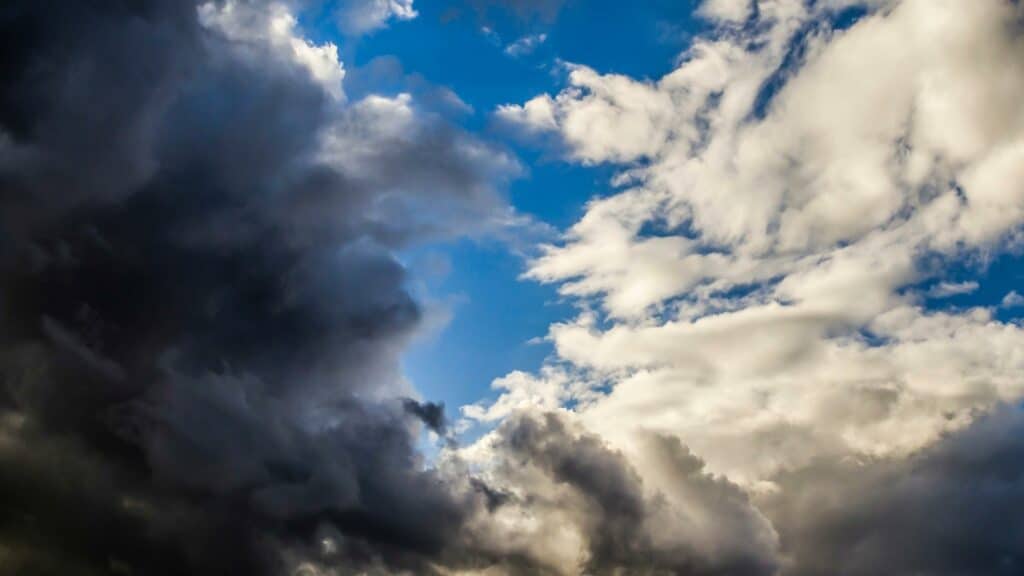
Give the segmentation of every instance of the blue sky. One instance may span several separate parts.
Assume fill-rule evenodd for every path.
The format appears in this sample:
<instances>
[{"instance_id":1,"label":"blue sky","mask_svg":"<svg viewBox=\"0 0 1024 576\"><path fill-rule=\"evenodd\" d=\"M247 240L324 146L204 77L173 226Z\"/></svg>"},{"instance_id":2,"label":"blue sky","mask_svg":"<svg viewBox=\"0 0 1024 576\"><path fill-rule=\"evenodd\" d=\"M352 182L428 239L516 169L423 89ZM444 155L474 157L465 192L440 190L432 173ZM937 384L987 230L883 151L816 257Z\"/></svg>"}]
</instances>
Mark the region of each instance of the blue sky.
<instances>
[{"instance_id":1,"label":"blue sky","mask_svg":"<svg viewBox=\"0 0 1024 576\"><path fill-rule=\"evenodd\" d=\"M523 102L539 94L556 93L566 85L563 63L581 63L601 73L621 74L637 79L656 80L674 69L695 36L708 33L709 23L693 14L700 3L693 0L630 3L613 0L569 1L552 13L518 12L496 3L479 10L469 3L417 0L417 18L394 22L360 36L346 37L338 33L332 9L300 15L311 40L336 42L347 70L346 91L353 100L370 93L384 94L441 87L449 89L472 110L443 110L468 130L511 151L520 161L524 172L510 182L505 192L516 210L561 231L578 221L588 200L611 192L609 181L619 167L607 164L564 163L555 150L513 137L494 122L493 111L500 105ZM404 255L421 295L451 313L445 326L427 332L404 356L406 374L425 397L446 403L449 409L496 396L489 388L490 381L514 370L535 371L552 357L552 345L542 340L550 325L574 315L573 303L558 295L556 287L520 278L527 266L523 255L497 239L462 239L417 248ZM998 306L1008 291L1022 290L1021 259L1013 253L955 263L948 275L927 280L914 289L927 290L943 283L962 285L951 294L931 293L923 302L931 311L991 305L1002 322L1018 318L1024 308ZM867 12L856 6L831 16L833 29L847 29ZM511 55L505 50L518 39L540 35L546 39L527 53ZM800 60L788 59L775 79L766 84L765 98L771 98L776 87ZM796 40L790 52L799 56L802 40ZM769 102L762 97L759 110Z\"/></svg>"},{"instance_id":2,"label":"blue sky","mask_svg":"<svg viewBox=\"0 0 1024 576\"><path fill-rule=\"evenodd\" d=\"M550 153L506 137L495 127L491 113L499 105L523 101L540 93L558 91L566 82L559 62L583 61L599 70L655 79L671 70L678 55L701 24L692 18L693 2L659 1L636 5L610 0L567 3L556 16L524 15L496 7L482 14L467 5L453 8L449 2L416 2L417 19L395 23L357 39L339 38L329 17L320 17L321 38L337 42L350 78L374 74L379 67L391 71L384 75L397 92L407 87L405 76L419 76L428 83L449 88L474 111L461 119L465 126L512 149L524 166L524 174L510 183L507 194L517 210L562 230L578 219L588 198L607 193L614 169L606 166L580 166L563 163ZM552 351L549 344L539 341L551 323L569 316L573 307L557 295L555 287L519 279L525 268L524 259L501 242L466 240L419 249L408 260L445 258L450 264L447 274L421 277L433 298L451 303L453 315L447 327L420 340L406 355L405 365L408 376L424 396L453 408L491 396L490 382L512 370L536 370ZM513 58L504 49L520 37L546 33L546 41L533 52ZM367 86L375 92L381 91L381 72Z\"/></svg>"}]
</instances>

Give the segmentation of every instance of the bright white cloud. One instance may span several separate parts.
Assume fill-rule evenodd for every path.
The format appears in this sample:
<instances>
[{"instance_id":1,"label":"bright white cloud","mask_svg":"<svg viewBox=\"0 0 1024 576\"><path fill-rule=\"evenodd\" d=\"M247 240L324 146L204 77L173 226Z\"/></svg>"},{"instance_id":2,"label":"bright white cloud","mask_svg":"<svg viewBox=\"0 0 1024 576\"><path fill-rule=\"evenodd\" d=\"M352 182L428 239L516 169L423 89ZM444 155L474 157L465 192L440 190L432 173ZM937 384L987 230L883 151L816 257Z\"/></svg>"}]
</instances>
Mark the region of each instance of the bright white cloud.
<instances>
[{"instance_id":1,"label":"bright white cloud","mask_svg":"<svg viewBox=\"0 0 1024 576\"><path fill-rule=\"evenodd\" d=\"M591 311L550 328L558 360L610 388L574 404L573 411L587 427L630 453L639 429L677 436L715 471L755 489L779 470L801 466L816 456L899 456L927 446L994 406L1024 398L1024 329L997 321L988 308L943 312L925 309L913 287L930 280L932 299L973 292L978 284L945 279L941 264L1002 250L1019 234L1024 212L1024 40L1014 27L1024 15L1021 5L998 1L923 0L807 3L797 0L758 2L756 39L727 28L717 37L697 40L674 71L652 83L572 65L565 91L498 108L500 119L561 142L570 161L621 165L625 187L589 204L583 217L530 264L527 277L550 283ZM703 15L727 22L751 17L748 2L711 1L702 6ZM837 10L858 3L873 10L847 30L833 30L822 23ZM783 67L794 41L805 43L804 59ZM571 396L572 378L546 397ZM513 394L493 406L513 405Z\"/></svg>"},{"instance_id":2,"label":"bright white cloud","mask_svg":"<svg viewBox=\"0 0 1024 576\"><path fill-rule=\"evenodd\" d=\"M668 136L665 123L671 115L672 103L668 95L657 90L655 86L636 82L624 76L601 76L589 68L574 65L569 73L570 89L560 94L553 101L545 94L521 106L509 105L499 109L499 115L507 120L527 120L528 129L534 131L547 128L560 130L575 157L586 162L596 162L612 160L624 161L655 153ZM554 116L554 124L547 121L548 116Z\"/></svg>"},{"instance_id":3,"label":"bright white cloud","mask_svg":"<svg viewBox=\"0 0 1024 576\"><path fill-rule=\"evenodd\" d=\"M1024 297L1016 291L1011 291L1005 295L1001 302L1001 307L1006 308L1014 308L1024 306Z\"/></svg>"},{"instance_id":4,"label":"bright white cloud","mask_svg":"<svg viewBox=\"0 0 1024 576\"><path fill-rule=\"evenodd\" d=\"M699 13L705 17L716 20L728 22L742 22L747 19L751 11L750 0L705 0L703 4L700 6Z\"/></svg>"},{"instance_id":5,"label":"bright white cloud","mask_svg":"<svg viewBox=\"0 0 1024 576\"><path fill-rule=\"evenodd\" d=\"M209 2L198 7L199 21L239 57L253 66L281 66L306 74L331 97L325 110L327 121L317 128L318 149L312 158L343 173L351 186L374 191L373 201L359 208L362 219L376 222L381 234L400 244L404 239L392 231L394 221L401 221L422 235L442 237L447 235L446 228L497 239L516 249L515 235L537 239L544 228L506 204L498 192L498 185L520 171L519 163L507 153L461 131L404 92L393 95L369 94L356 101L347 101L342 85L345 72L334 43L315 44L303 36L291 4L273 2L265 4L230 0L223 3ZM307 220L293 231L296 241L315 229L335 227L338 214L326 211L304 215ZM413 18L412 2L397 1L384 6L398 16ZM442 89L437 92L447 106L466 107L454 92ZM439 202L438 194L460 193L460 201L453 203ZM404 162L400 171L390 165L398 157L418 159ZM456 186L451 178L457 171L461 180Z\"/></svg>"},{"instance_id":6,"label":"bright white cloud","mask_svg":"<svg viewBox=\"0 0 1024 576\"><path fill-rule=\"evenodd\" d=\"M264 6L230 0L220 5L211 2L199 5L198 10L199 20L205 27L217 31L241 50L261 50L268 47L277 55L302 67L333 97L340 100L344 98L342 83L345 73L344 68L339 59L337 46L329 42L319 45L315 44L301 36L297 28L297 19L285 4L274 3ZM255 54L255 58L260 58L261 54Z\"/></svg>"}]
</instances>

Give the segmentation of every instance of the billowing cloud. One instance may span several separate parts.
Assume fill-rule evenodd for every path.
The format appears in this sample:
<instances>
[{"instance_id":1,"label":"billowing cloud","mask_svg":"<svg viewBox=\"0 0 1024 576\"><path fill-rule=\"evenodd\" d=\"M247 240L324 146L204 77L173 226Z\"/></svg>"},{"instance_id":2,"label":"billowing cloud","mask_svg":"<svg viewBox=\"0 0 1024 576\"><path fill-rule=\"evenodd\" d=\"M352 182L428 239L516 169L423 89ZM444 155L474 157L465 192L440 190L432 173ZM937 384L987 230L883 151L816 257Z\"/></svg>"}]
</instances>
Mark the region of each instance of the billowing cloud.
<instances>
[{"instance_id":1,"label":"billowing cloud","mask_svg":"<svg viewBox=\"0 0 1024 576\"><path fill-rule=\"evenodd\" d=\"M1024 423L1020 411L1002 409L985 418L963 434L946 439L909 459L824 460L779 476L780 491L764 498L762 504L784 537L788 568L784 573L800 576L822 575L925 574L940 576L959 574L1007 575L1020 573L1024 552L1020 543L1024 529L1017 512L1024 504L1021 428Z\"/></svg>"},{"instance_id":2,"label":"billowing cloud","mask_svg":"<svg viewBox=\"0 0 1024 576\"><path fill-rule=\"evenodd\" d=\"M705 473L703 463L674 438L646 434L641 440L643 457L651 466L642 480L628 460L598 437L586 432L568 415L554 411L519 410L465 455L483 468L482 476L502 500L481 523L473 525L475 547L496 557L506 573L597 574L771 574L775 568L776 536L767 521L752 507L746 494L737 485Z\"/></svg>"},{"instance_id":3,"label":"billowing cloud","mask_svg":"<svg viewBox=\"0 0 1024 576\"><path fill-rule=\"evenodd\" d=\"M5 42L0 95L2 251L0 358L0 485L5 513L0 525L0 563L23 574L290 574L309 569L424 572L480 504L477 492L426 467L416 447L423 427L444 431L441 406L408 399L416 394L399 372L399 355L423 317L394 251L426 239L486 231L509 214L495 188L516 169L514 161L416 105L410 96L375 96L345 104L342 89L343 69L334 46L305 40L286 5L234 1L196 4L158 0L136 3L5 4L0 24Z\"/></svg>"},{"instance_id":4,"label":"billowing cloud","mask_svg":"<svg viewBox=\"0 0 1024 576\"><path fill-rule=\"evenodd\" d=\"M716 471L757 483L771 470L799 464L816 454L886 454L911 452L970 422L978 412L1021 397L1021 327L994 321L991 308L944 312L925 309L921 300L971 292L977 285L943 279L944 265L1011 246L1024 216L1024 191L1016 174L1024 133L1024 109L1016 96L1024 87L1024 37L1020 33L1021 6L1008 2L894 2L879 6L846 29L831 24L852 1L814 4L781 0L756 4L758 25L696 41L675 71L652 83L572 65L566 90L497 110L504 120L559 139L571 161L622 164L615 194L594 201L560 244L548 246L526 273L599 310L553 326L549 335L560 357L613 389L578 409L599 431L613 437L640 425L679 435ZM705 12L721 12L733 3L706 3ZM931 290L914 288L931 279Z\"/></svg>"},{"instance_id":5,"label":"billowing cloud","mask_svg":"<svg viewBox=\"0 0 1024 576\"><path fill-rule=\"evenodd\" d=\"M644 433L679 439L713 473L741 486L780 537L779 570L784 574L928 574L1009 573L1019 569L1020 542L998 539L979 556L945 543L986 537L988 517L928 518L926 512L948 494L960 507L1018 507L1015 478L997 495L986 490L990 469L967 457L968 445L1013 443L994 433L987 417L1024 399L1024 333L1019 322L998 320L999 302L968 308L946 307L943 298L976 291L980 283L963 279L963 270L1016 247L1024 219L1024 103L1024 9L1017 1L706 1L699 12L717 25L688 49L674 70L657 80L640 80L570 63L565 90L497 108L497 118L529 136L555 143L568 162L618 166L609 194L590 201L582 217L528 266L526 277L551 284L581 307L578 315L552 325L547 336L557 352L539 375L514 374L497 381L498 399L463 408L466 424L491 422L514 406L557 404L631 463L646 482L658 465L644 457ZM994 469L1013 457L1001 450L991 456ZM881 533L894 522L902 532L891 540ZM927 493L913 494L919 480Z\"/></svg>"},{"instance_id":6,"label":"billowing cloud","mask_svg":"<svg viewBox=\"0 0 1024 576\"><path fill-rule=\"evenodd\" d=\"M253 4L233 0L221 4L209 3L200 4L198 8L200 23L207 28L215 29L231 42L232 49L243 51L254 50L257 58L266 54L266 45L273 47L272 54L281 56L307 69L310 75L323 86L325 90L335 98L342 98L342 81L344 77L344 69L338 58L337 46L332 43L316 45L297 34L297 19L284 4Z\"/></svg>"}]
</instances>

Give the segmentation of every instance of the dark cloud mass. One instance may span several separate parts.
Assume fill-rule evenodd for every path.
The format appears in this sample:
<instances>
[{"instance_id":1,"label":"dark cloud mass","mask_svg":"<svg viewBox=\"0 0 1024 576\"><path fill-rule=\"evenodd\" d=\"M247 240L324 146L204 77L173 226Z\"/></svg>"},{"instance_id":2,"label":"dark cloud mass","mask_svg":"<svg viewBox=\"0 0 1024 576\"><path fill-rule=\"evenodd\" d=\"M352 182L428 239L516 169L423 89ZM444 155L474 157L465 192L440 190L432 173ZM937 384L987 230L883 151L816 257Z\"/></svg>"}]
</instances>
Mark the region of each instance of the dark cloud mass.
<instances>
[{"instance_id":1,"label":"dark cloud mass","mask_svg":"<svg viewBox=\"0 0 1024 576\"><path fill-rule=\"evenodd\" d=\"M292 570L291 558L319 559L326 565L415 567L444 546L473 505L424 468L414 447L420 424L442 427L439 406L402 403L408 392L397 371L397 355L423 314L406 289L405 273L391 251L419 238L460 232L460 218L499 209L489 185L490 169L466 154L458 130L427 120L392 141L365 128L354 107L340 110L303 69L262 53L253 58L233 54L225 39L198 25L196 5L179 0L58 2L6 1L0 9L0 207L2 211L0 365L0 560L13 574L277 574ZM357 172L325 160L319 152L325 131L365 145ZM415 208L426 202L446 204L447 218Z\"/></svg>"},{"instance_id":2,"label":"dark cloud mass","mask_svg":"<svg viewBox=\"0 0 1024 576\"><path fill-rule=\"evenodd\" d=\"M973 426L908 459L872 461L820 461L808 467L782 475L778 480L780 490L761 505L781 535L789 566L785 573L797 576L865 576L874 574L949 576L984 575L1007 576L1024 572L1024 445L1024 417L1018 408L1004 408L980 420Z\"/></svg>"}]
</instances>

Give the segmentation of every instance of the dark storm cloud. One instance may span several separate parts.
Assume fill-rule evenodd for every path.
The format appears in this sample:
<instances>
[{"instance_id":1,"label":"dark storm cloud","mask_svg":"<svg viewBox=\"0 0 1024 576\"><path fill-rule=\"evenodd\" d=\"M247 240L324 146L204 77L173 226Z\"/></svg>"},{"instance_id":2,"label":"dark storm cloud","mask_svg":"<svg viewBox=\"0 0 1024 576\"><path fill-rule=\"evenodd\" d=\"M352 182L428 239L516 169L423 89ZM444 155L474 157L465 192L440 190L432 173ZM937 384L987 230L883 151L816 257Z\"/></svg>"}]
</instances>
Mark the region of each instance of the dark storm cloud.
<instances>
[{"instance_id":1,"label":"dark storm cloud","mask_svg":"<svg viewBox=\"0 0 1024 576\"><path fill-rule=\"evenodd\" d=\"M418 571L451 540L479 498L461 496L422 464L414 445L422 423L441 430L444 416L436 405L407 403L396 359L422 316L392 250L422 238L458 233L501 208L490 185L497 169L481 158L489 153L456 129L428 118L399 135L381 134L355 104L341 109L303 69L266 54L235 55L225 39L197 24L196 6L185 1L6 2L0 9L0 225L0 318L0 558L18 574L278 574L294 569L291 558L314 558L324 566L395 566ZM349 158L349 149L359 149L357 170L320 154L325 133L342 142L331 152Z\"/></svg>"},{"instance_id":2,"label":"dark storm cloud","mask_svg":"<svg viewBox=\"0 0 1024 576\"><path fill-rule=\"evenodd\" d=\"M780 490L762 506L779 531L789 566L783 573L795 576L863 576L881 574L897 576L922 575L941 576L1021 574L1024 569L1024 492L1024 416L1018 408L1005 408L909 459L857 462L822 462L778 477Z\"/></svg>"},{"instance_id":3,"label":"dark storm cloud","mask_svg":"<svg viewBox=\"0 0 1024 576\"><path fill-rule=\"evenodd\" d=\"M444 410L444 405L430 402L425 402L421 403L411 399L406 399L403 403L405 410L410 414L418 418L429 428L440 435L444 435L447 426Z\"/></svg>"}]
</instances>

